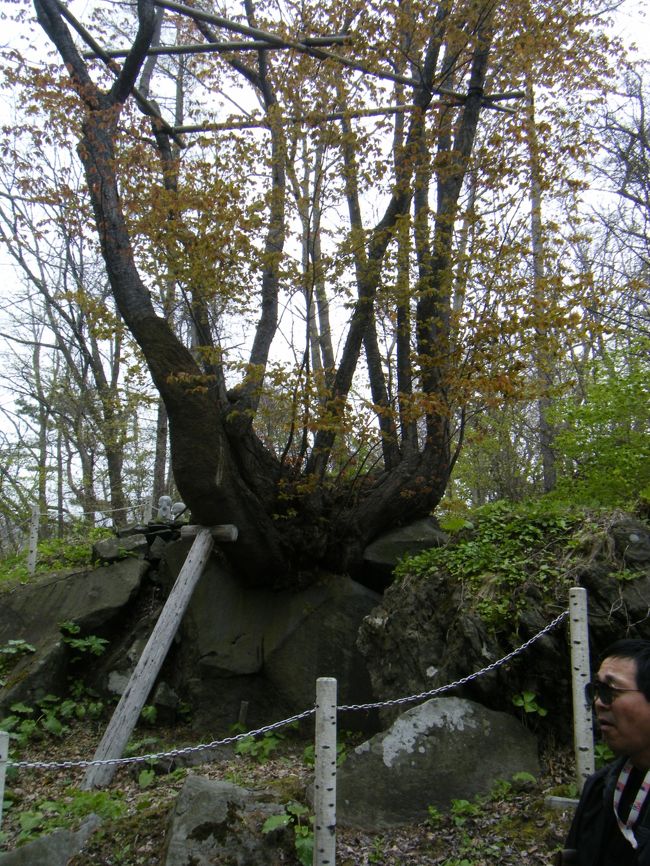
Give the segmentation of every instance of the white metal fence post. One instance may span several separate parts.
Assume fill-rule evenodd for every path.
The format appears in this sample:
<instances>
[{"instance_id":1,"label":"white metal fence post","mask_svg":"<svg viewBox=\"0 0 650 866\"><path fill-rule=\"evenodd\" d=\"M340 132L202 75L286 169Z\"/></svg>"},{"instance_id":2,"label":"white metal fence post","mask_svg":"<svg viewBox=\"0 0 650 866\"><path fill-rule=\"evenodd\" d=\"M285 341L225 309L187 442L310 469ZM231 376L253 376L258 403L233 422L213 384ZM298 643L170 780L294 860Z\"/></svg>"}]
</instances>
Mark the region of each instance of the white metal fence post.
<instances>
[{"instance_id":1,"label":"white metal fence post","mask_svg":"<svg viewBox=\"0 0 650 866\"><path fill-rule=\"evenodd\" d=\"M322 677L317 679L316 690L315 741L314 838L313 866L335 866L336 846L336 772L337 750L337 682L335 678Z\"/></svg>"},{"instance_id":2,"label":"white metal fence post","mask_svg":"<svg viewBox=\"0 0 650 866\"><path fill-rule=\"evenodd\" d=\"M37 557L37 550L39 530L39 523L40 517L39 506L35 505L32 509L32 515L30 525L30 530L27 565L29 575L34 575L36 567Z\"/></svg>"},{"instance_id":3,"label":"white metal fence post","mask_svg":"<svg viewBox=\"0 0 650 866\"><path fill-rule=\"evenodd\" d=\"M572 587L569 596L569 608L571 651L574 727L574 746L578 789L581 790L586 779L595 769L593 734L592 709L585 699L584 686L591 680L589 650L588 613L587 592L584 588Z\"/></svg>"},{"instance_id":4,"label":"white metal fence post","mask_svg":"<svg viewBox=\"0 0 650 866\"><path fill-rule=\"evenodd\" d=\"M5 782L6 771L8 755L9 739L9 734L4 731L0 731L0 828L2 823Z\"/></svg>"}]
</instances>

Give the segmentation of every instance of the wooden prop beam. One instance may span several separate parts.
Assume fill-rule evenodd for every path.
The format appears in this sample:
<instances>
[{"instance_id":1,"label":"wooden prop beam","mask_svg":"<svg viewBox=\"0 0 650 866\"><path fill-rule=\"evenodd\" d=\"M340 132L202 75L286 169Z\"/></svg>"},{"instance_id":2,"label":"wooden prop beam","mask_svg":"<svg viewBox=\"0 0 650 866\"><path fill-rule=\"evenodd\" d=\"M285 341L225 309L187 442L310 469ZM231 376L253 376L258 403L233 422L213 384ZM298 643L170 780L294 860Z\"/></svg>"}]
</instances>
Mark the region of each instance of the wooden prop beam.
<instances>
[{"instance_id":1,"label":"wooden prop beam","mask_svg":"<svg viewBox=\"0 0 650 866\"><path fill-rule=\"evenodd\" d=\"M108 760L120 758L137 722L186 610L196 585L213 548L215 537L225 541L235 540L237 536L237 527L227 525L214 527L184 527L195 530L195 539L155 626L94 756L94 760ZM112 780L117 764L100 764L89 766L82 786L86 789L105 786Z\"/></svg>"},{"instance_id":2,"label":"wooden prop beam","mask_svg":"<svg viewBox=\"0 0 650 866\"><path fill-rule=\"evenodd\" d=\"M209 529L211 533L213 540L217 542L235 542L238 537L238 530L236 526L228 524L214 526ZM193 538L197 536L205 527L194 525L185 525L180 528L180 535L182 539Z\"/></svg>"},{"instance_id":3,"label":"wooden prop beam","mask_svg":"<svg viewBox=\"0 0 650 866\"><path fill-rule=\"evenodd\" d=\"M385 69L380 71L372 69L346 56L320 48L304 39L293 40L280 37L275 34L201 10L173 0L154 0L155 5L205 23L212 24L224 29L267 43L267 47L289 48L321 60L332 60L345 67L350 68L363 74L403 84L409 87L419 88L421 84L420 76L410 77L396 74ZM492 103L506 99L521 99L524 95L523 91L514 91L509 93L485 95L483 105L487 108L492 108L508 113L513 113L510 109L499 107ZM467 99L467 94L443 86L432 87L431 92L443 96L449 96L462 103Z\"/></svg>"},{"instance_id":4,"label":"wooden prop beam","mask_svg":"<svg viewBox=\"0 0 650 866\"><path fill-rule=\"evenodd\" d=\"M195 43L171 46L159 46L150 48L147 52L147 56L164 56L187 55L214 53L229 53L235 51L254 51L278 49L283 50L291 50L291 45L280 45L263 40L244 41L234 40L236 41ZM347 41L350 37L335 35L333 36L311 37L298 40L308 47L342 44ZM102 58L121 59L127 57L130 49L111 49L103 51ZM93 59L98 56L94 51L82 53L83 59Z\"/></svg>"}]
</instances>

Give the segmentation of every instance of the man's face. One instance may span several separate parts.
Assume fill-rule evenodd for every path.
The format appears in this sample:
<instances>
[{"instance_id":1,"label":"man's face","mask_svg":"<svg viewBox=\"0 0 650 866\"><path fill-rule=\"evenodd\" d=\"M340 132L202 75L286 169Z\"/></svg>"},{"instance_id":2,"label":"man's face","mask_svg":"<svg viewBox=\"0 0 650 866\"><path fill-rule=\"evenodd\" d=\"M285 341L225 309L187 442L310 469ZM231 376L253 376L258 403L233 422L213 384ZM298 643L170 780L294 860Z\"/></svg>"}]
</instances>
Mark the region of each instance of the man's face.
<instances>
[{"instance_id":1,"label":"man's face","mask_svg":"<svg viewBox=\"0 0 650 866\"><path fill-rule=\"evenodd\" d=\"M641 691L634 691L637 687L637 674L636 661L632 659L608 658L603 661L597 675L597 679L619 689L630 689L630 691L615 692L615 698L610 706L603 705L599 698L595 701L594 707L603 737L615 754L629 756L636 767L650 769L650 703Z\"/></svg>"}]
</instances>

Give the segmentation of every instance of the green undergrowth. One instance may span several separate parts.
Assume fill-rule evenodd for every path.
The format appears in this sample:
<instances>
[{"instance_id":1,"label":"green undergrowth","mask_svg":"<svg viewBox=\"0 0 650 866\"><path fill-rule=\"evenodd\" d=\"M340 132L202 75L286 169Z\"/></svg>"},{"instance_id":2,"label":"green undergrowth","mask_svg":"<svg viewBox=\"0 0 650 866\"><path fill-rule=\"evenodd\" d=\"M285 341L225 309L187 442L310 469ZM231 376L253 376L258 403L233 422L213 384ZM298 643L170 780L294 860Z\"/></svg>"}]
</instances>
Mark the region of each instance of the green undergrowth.
<instances>
[{"instance_id":1,"label":"green undergrowth","mask_svg":"<svg viewBox=\"0 0 650 866\"><path fill-rule=\"evenodd\" d=\"M516 619L531 595L543 603L557 604L557 598L566 598L578 567L595 560L606 562L613 576L620 580L634 579L640 573L617 560L607 530L621 512L587 510L579 506L566 505L548 498L517 504L502 500L462 515L450 515L440 520L441 526L451 538L446 546L428 550L402 560L394 571L397 580L428 579L438 574L447 574L462 587L465 608L479 615L488 626L500 627Z\"/></svg>"},{"instance_id":2,"label":"green undergrowth","mask_svg":"<svg viewBox=\"0 0 650 866\"><path fill-rule=\"evenodd\" d=\"M430 806L428 823L432 831L432 850L441 855L440 866L478 866L487 863L502 862L503 856L518 849L523 856L527 848L544 849L550 853L559 846L564 825L556 826L555 816L545 805L545 794L536 779L528 773L518 773L510 780L498 780L488 794L479 795L472 799L452 799L449 809L443 811ZM444 848L452 839L453 854L444 859ZM524 801L530 805L522 810L521 805Z\"/></svg>"},{"instance_id":3,"label":"green undergrowth","mask_svg":"<svg viewBox=\"0 0 650 866\"><path fill-rule=\"evenodd\" d=\"M85 682L78 665L88 664L105 652L109 644L108 640L93 634L83 634L80 625L72 621L58 623L63 643L69 648L71 673L68 677L67 688L63 694L46 694L32 703L16 701L3 708L4 712L0 714L0 730L8 732L10 736L10 757L17 760L20 752L31 744L48 740L60 740L69 734L75 723L85 723L91 730L98 729L105 721L110 705L99 693ZM14 676L13 669L23 656L35 652L35 647L21 639L13 639L0 646L0 686L10 685ZM152 727L157 721L157 708L153 705L144 705L139 720L141 726Z\"/></svg>"},{"instance_id":4,"label":"green undergrowth","mask_svg":"<svg viewBox=\"0 0 650 866\"><path fill-rule=\"evenodd\" d=\"M38 542L35 575L29 575L26 550L0 559L0 591L4 586L8 588L16 583L24 584L50 573L70 569L90 567L92 563L92 546L94 542L113 535L112 529L105 527L90 528L82 525L67 532L63 538L50 538Z\"/></svg>"},{"instance_id":5,"label":"green undergrowth","mask_svg":"<svg viewBox=\"0 0 650 866\"><path fill-rule=\"evenodd\" d=\"M63 796L55 800L42 800L36 808L19 812L20 833L17 838L17 846L32 839L60 828L76 827L87 817L94 814L103 819L115 819L125 814L127 808L122 793L114 791L88 791L70 787Z\"/></svg>"}]
</instances>

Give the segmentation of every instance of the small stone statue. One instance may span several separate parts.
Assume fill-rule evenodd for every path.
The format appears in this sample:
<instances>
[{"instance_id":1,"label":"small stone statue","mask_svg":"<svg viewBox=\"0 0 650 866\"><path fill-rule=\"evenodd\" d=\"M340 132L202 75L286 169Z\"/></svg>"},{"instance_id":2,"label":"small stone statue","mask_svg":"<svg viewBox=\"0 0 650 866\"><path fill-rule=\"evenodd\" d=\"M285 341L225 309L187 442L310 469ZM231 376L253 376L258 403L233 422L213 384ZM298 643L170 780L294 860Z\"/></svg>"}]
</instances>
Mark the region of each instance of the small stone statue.
<instances>
[{"instance_id":1,"label":"small stone statue","mask_svg":"<svg viewBox=\"0 0 650 866\"><path fill-rule=\"evenodd\" d=\"M172 518L172 501L170 496L160 496L158 503L158 510L157 519L162 522L170 522Z\"/></svg>"},{"instance_id":2,"label":"small stone statue","mask_svg":"<svg viewBox=\"0 0 650 866\"><path fill-rule=\"evenodd\" d=\"M171 516L173 521L176 521L183 513L186 509L186 505L182 502L174 502L171 508Z\"/></svg>"}]
</instances>

